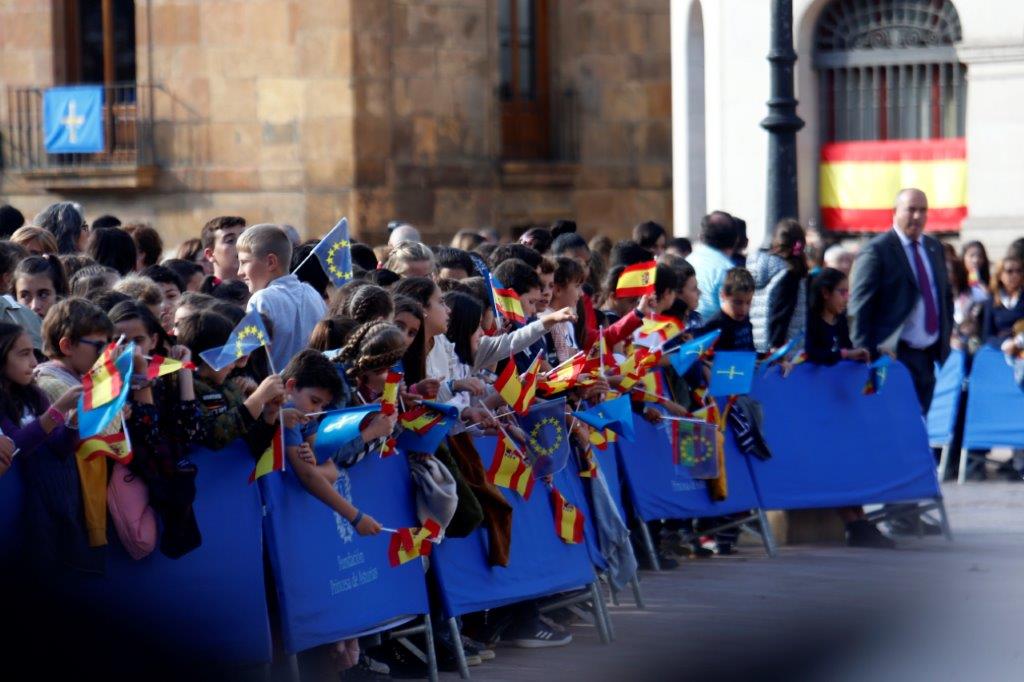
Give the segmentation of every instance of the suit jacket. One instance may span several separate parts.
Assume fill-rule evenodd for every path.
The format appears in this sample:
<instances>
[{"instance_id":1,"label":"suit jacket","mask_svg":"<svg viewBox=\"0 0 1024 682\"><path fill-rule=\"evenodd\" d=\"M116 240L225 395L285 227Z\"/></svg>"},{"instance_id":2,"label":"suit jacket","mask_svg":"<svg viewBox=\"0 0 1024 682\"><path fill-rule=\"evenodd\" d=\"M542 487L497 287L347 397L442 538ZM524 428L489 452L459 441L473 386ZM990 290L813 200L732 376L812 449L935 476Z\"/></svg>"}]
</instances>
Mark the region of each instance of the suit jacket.
<instances>
[{"instance_id":1,"label":"suit jacket","mask_svg":"<svg viewBox=\"0 0 1024 682\"><path fill-rule=\"evenodd\" d=\"M920 296L917 277L893 228L869 241L858 257L853 270L849 314L853 320L851 339L855 347L867 347L875 357L879 354L879 347L895 349L904 326ZM949 344L952 327L952 294L950 289L943 251L938 241L926 234L921 241L930 263L937 291L936 303L939 315L939 335L935 345L936 359L943 362L949 353Z\"/></svg>"}]
</instances>

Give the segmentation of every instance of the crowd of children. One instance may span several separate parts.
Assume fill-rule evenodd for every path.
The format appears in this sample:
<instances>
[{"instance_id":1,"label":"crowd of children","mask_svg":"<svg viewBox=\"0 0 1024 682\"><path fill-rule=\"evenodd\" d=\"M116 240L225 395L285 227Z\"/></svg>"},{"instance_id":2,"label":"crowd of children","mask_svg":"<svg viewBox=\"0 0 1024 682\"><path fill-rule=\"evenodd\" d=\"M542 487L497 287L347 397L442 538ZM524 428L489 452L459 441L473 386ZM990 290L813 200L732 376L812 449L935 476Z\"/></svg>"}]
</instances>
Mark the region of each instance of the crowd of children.
<instances>
[{"instance_id":1,"label":"crowd of children","mask_svg":"<svg viewBox=\"0 0 1024 682\"><path fill-rule=\"evenodd\" d=\"M88 224L80 206L64 202L50 207L0 242L0 476L21 461L28 490L26 513L32 569L58 576L62 570L102 572L104 545L134 540L108 523L108 485L124 472L144 483L160 526L159 551L177 558L202 545L202 530L192 510L197 469L189 455L196 447L217 450L240 438L257 459L283 426L286 463L307 491L365 535L382 532L372 508L358 509L333 486L341 469L351 466L396 433L396 412L378 411L362 424L360 437L322 462L313 453L318 416L330 409L380 402L389 370L400 364L405 374L398 394L406 406L428 399L455 406L460 417L449 443L435 454L456 481L461 502L454 515L467 513L468 497L488 494L465 484L476 475L460 456L459 433L468 429L495 429L503 398L493 385L509 361L523 374L538 359L544 372L596 348L613 365L651 342L650 325L672 321L683 340L718 330L717 350L772 350L806 330L806 360L822 364L869 359L866 349L852 348L845 313L849 289L846 272L820 267L810 278L805 234L798 224L785 225L770 250L751 259L756 278L729 253L703 247L691 256L687 239L671 239L657 223L642 223L629 239L613 245L601 236L587 243L569 220L528 231L519 243L496 243L462 232L452 241L473 250L402 240L375 249L353 242L351 280L336 289L309 255L317 240L301 244L280 225L248 225L243 217L218 216L162 263L159 233L145 225L123 226L111 215ZM104 433L125 432L134 456L126 466L109 457L84 457L78 454L77 409L82 383L112 340L133 341L135 354L128 406ZM472 663L494 656L489 647L501 639L529 647L562 645L572 640L567 629L520 604L501 618L467 619L465 647ZM685 417L703 405L704 365L677 376L666 357L659 362L667 380L657 403L635 402L637 415L656 423L666 413ZM662 568L681 556L734 552L735 534L727 531L708 538L679 520L651 526L658 532ZM255 313L270 336L265 349L216 368L200 356L225 345L240 321ZM1001 305L984 315L986 326L1009 329L1001 310L1020 307L1021 263L1013 260L1001 269ZM892 546L856 508L840 510L853 545ZM652 292L625 296L615 290L624 269L657 260ZM571 404L599 401L623 381L609 365L607 375L566 392ZM517 295L524 319L514 322L496 314L490 277ZM383 670L350 642L336 647L338 666ZM154 378L147 369L154 355L182 362L182 370ZM715 213L705 219L711 245L725 242L716 227L728 214ZM398 673L400 653L376 650ZM589 447L586 431L574 431L580 453Z\"/></svg>"}]
</instances>

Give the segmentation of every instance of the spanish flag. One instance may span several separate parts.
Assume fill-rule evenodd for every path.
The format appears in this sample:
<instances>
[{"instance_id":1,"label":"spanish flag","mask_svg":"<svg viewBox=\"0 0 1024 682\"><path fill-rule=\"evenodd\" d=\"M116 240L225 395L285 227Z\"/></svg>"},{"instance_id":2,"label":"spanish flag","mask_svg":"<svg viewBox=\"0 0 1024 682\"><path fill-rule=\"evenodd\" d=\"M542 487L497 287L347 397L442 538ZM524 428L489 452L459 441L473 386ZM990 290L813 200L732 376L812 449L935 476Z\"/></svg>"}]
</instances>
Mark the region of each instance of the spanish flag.
<instances>
[{"instance_id":1,"label":"spanish flag","mask_svg":"<svg viewBox=\"0 0 1024 682\"><path fill-rule=\"evenodd\" d=\"M381 411L386 415L394 414L397 409L397 402L399 385L403 377L403 373L394 370L390 370L387 374L380 401L381 405Z\"/></svg>"},{"instance_id":2,"label":"spanish flag","mask_svg":"<svg viewBox=\"0 0 1024 682\"><path fill-rule=\"evenodd\" d=\"M548 372L538 382L539 388L549 395L569 389L576 385L580 375L586 365L586 358L583 353L579 352L571 358Z\"/></svg>"},{"instance_id":3,"label":"spanish flag","mask_svg":"<svg viewBox=\"0 0 1024 682\"><path fill-rule=\"evenodd\" d=\"M393 533L389 544L388 555L390 566L395 567L421 557L429 556L432 548L433 540L439 536L441 529L437 521L428 518L423 527L417 528L401 528Z\"/></svg>"},{"instance_id":4,"label":"spanish flag","mask_svg":"<svg viewBox=\"0 0 1024 682\"><path fill-rule=\"evenodd\" d=\"M602 330L599 336L598 342L591 347L587 355L587 359L583 371L593 373L597 373L601 376L615 375L619 373L618 363L613 354L609 351L604 334Z\"/></svg>"},{"instance_id":5,"label":"spanish flag","mask_svg":"<svg viewBox=\"0 0 1024 682\"><path fill-rule=\"evenodd\" d=\"M495 388L505 401L511 407L520 415L525 415L528 411L535 398L538 384L538 376L541 354L539 353L521 378L517 373L518 369L513 357L511 358L494 384Z\"/></svg>"},{"instance_id":6,"label":"spanish flag","mask_svg":"<svg viewBox=\"0 0 1024 682\"><path fill-rule=\"evenodd\" d=\"M285 468L285 453L283 425L277 428L270 444L259 458L253 470L250 474L248 481L251 485L257 479L265 475L275 471L283 471Z\"/></svg>"},{"instance_id":7,"label":"spanish flag","mask_svg":"<svg viewBox=\"0 0 1024 682\"><path fill-rule=\"evenodd\" d=\"M598 469L596 459L590 446L579 449L580 470L578 475L582 478L593 478L597 475Z\"/></svg>"},{"instance_id":8,"label":"spanish flag","mask_svg":"<svg viewBox=\"0 0 1024 682\"><path fill-rule=\"evenodd\" d=\"M523 499L528 500L533 490L534 482L532 467L527 461L517 446L502 432L498 438L491 466L487 472L487 480L497 486L516 491Z\"/></svg>"},{"instance_id":9,"label":"spanish flag","mask_svg":"<svg viewBox=\"0 0 1024 682\"><path fill-rule=\"evenodd\" d=\"M115 363L118 347L117 342L111 342L102 352L91 369L83 376L82 383L83 388L82 399L85 410L92 410L113 401L121 392L124 380L117 368Z\"/></svg>"},{"instance_id":10,"label":"spanish flag","mask_svg":"<svg viewBox=\"0 0 1024 682\"><path fill-rule=\"evenodd\" d=\"M133 456L130 446L122 429L116 433L104 436L95 436L82 440L76 448L76 456L85 461L89 461L102 456L108 457L124 465L130 464Z\"/></svg>"},{"instance_id":11,"label":"spanish flag","mask_svg":"<svg viewBox=\"0 0 1024 682\"><path fill-rule=\"evenodd\" d=\"M893 206L896 195L902 188L917 187L927 195L929 204L927 227L929 231L958 231L968 211L966 145L964 137L942 139L842 142L823 145L821 152L820 181L820 204L824 227L836 231L860 232L889 230L893 223Z\"/></svg>"},{"instance_id":12,"label":"spanish flag","mask_svg":"<svg viewBox=\"0 0 1024 682\"><path fill-rule=\"evenodd\" d=\"M654 260L627 266L621 274L618 281L615 294L617 298L637 297L655 292L656 264Z\"/></svg>"},{"instance_id":13,"label":"spanish flag","mask_svg":"<svg viewBox=\"0 0 1024 682\"><path fill-rule=\"evenodd\" d=\"M623 378L618 390L624 393L632 389L636 384L642 380L649 370L657 365L663 355L660 350L651 351L647 348L637 347L630 355L622 367Z\"/></svg>"},{"instance_id":14,"label":"spanish flag","mask_svg":"<svg viewBox=\"0 0 1024 682\"><path fill-rule=\"evenodd\" d=\"M418 405L401 414L399 418L399 422L402 427L408 429L421 436L428 432L444 418L445 416L433 410L424 405Z\"/></svg>"},{"instance_id":15,"label":"spanish flag","mask_svg":"<svg viewBox=\"0 0 1024 682\"><path fill-rule=\"evenodd\" d=\"M153 380L159 377L184 369L195 370L195 365L191 362L185 362L157 355L153 355L150 359L149 363L147 367L146 376L147 380Z\"/></svg>"},{"instance_id":16,"label":"spanish flag","mask_svg":"<svg viewBox=\"0 0 1024 682\"><path fill-rule=\"evenodd\" d=\"M562 496L557 489L552 487L550 497L554 508L555 526L557 535L567 544L580 544L584 538L584 517L581 511Z\"/></svg>"},{"instance_id":17,"label":"spanish flag","mask_svg":"<svg viewBox=\"0 0 1024 682\"><path fill-rule=\"evenodd\" d=\"M507 320L511 321L518 324L526 324L526 317L518 293L513 289L504 287L492 274L491 276L490 286L491 286L494 303L498 313Z\"/></svg>"},{"instance_id":18,"label":"spanish flag","mask_svg":"<svg viewBox=\"0 0 1024 682\"><path fill-rule=\"evenodd\" d=\"M683 331L683 323L670 315L655 314L646 317L642 320L641 327L637 332L638 339L641 341L647 341L652 340L659 344L663 344Z\"/></svg>"}]
</instances>

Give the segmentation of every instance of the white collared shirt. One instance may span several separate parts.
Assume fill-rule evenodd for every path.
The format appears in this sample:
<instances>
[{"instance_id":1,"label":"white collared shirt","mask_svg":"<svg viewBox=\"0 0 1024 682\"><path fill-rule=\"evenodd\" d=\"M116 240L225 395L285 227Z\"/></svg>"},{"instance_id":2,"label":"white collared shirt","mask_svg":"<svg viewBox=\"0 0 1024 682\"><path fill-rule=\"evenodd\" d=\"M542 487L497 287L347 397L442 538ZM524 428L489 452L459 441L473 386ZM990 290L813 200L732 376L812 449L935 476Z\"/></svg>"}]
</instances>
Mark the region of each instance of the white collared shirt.
<instances>
[{"instance_id":1,"label":"white collared shirt","mask_svg":"<svg viewBox=\"0 0 1024 682\"><path fill-rule=\"evenodd\" d=\"M926 331L924 298L920 294L900 334L900 340L915 348L924 349L933 345L938 339L939 331L930 334ZM919 239L917 248L927 274L928 281L932 291L936 309L937 320L941 328L941 319L939 313L939 298L929 257L923 239ZM915 280L918 281L917 269L913 252L914 248L912 242L895 224L893 228L901 243Z\"/></svg>"}]
</instances>

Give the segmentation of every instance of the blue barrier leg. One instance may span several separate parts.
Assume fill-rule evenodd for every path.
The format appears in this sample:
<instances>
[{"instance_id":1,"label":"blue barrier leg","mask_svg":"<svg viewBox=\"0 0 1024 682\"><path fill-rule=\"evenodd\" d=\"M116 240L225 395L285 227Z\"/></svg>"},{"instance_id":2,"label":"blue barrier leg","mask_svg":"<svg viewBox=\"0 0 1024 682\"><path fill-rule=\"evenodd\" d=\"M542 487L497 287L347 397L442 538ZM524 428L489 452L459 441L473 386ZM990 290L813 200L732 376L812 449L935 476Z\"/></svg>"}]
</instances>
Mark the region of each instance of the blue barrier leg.
<instances>
[{"instance_id":1,"label":"blue barrier leg","mask_svg":"<svg viewBox=\"0 0 1024 682\"><path fill-rule=\"evenodd\" d=\"M949 462L950 454L950 445L948 444L942 447L940 459L938 467L938 476L940 483L945 480Z\"/></svg>"},{"instance_id":2,"label":"blue barrier leg","mask_svg":"<svg viewBox=\"0 0 1024 682\"><path fill-rule=\"evenodd\" d=\"M957 484L961 485L966 482L967 468L969 460L968 451L966 448L961 449Z\"/></svg>"},{"instance_id":3,"label":"blue barrier leg","mask_svg":"<svg viewBox=\"0 0 1024 682\"><path fill-rule=\"evenodd\" d=\"M940 517L940 523L945 539L951 542L953 541L953 537L946 510L943 498L941 497L936 497L935 501Z\"/></svg>"},{"instance_id":4,"label":"blue barrier leg","mask_svg":"<svg viewBox=\"0 0 1024 682\"><path fill-rule=\"evenodd\" d=\"M603 615L603 598L595 580L590 586L590 592L593 605L593 612L595 624L602 644L608 644L612 641L608 629L608 625Z\"/></svg>"},{"instance_id":5,"label":"blue barrier leg","mask_svg":"<svg viewBox=\"0 0 1024 682\"><path fill-rule=\"evenodd\" d=\"M759 508L756 511L761 537L767 553L769 557L774 558L777 554L774 538L771 526L767 516L763 510Z\"/></svg>"},{"instance_id":6,"label":"blue barrier leg","mask_svg":"<svg viewBox=\"0 0 1024 682\"><path fill-rule=\"evenodd\" d=\"M459 674L462 679L469 679L470 675L467 664L458 624L457 619L453 617L448 619L448 625L451 637L454 644L457 659L457 663L459 670Z\"/></svg>"},{"instance_id":7,"label":"blue barrier leg","mask_svg":"<svg viewBox=\"0 0 1024 682\"><path fill-rule=\"evenodd\" d=\"M634 600L637 608L642 610L646 608L642 595L637 573L635 573L630 582L634 597Z\"/></svg>"}]
</instances>

